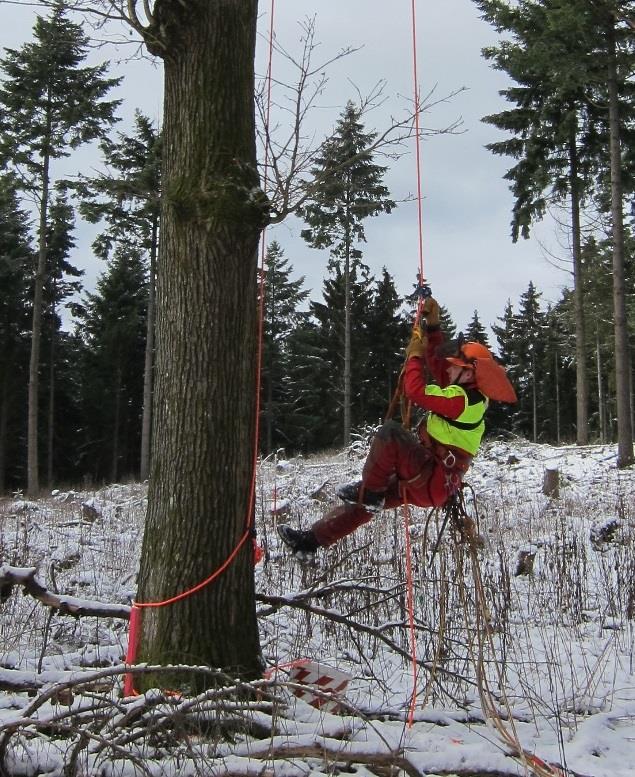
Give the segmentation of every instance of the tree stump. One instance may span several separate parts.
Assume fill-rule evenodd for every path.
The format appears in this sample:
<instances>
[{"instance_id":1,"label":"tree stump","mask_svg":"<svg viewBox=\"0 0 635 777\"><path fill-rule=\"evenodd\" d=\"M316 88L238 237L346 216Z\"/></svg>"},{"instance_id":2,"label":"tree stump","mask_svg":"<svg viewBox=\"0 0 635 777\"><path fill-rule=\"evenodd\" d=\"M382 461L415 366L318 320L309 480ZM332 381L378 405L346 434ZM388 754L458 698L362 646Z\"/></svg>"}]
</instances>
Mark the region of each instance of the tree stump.
<instances>
[{"instance_id":1,"label":"tree stump","mask_svg":"<svg viewBox=\"0 0 635 777\"><path fill-rule=\"evenodd\" d=\"M551 498L555 499L559 498L559 469L546 469L544 473L543 484L543 494Z\"/></svg>"},{"instance_id":2,"label":"tree stump","mask_svg":"<svg viewBox=\"0 0 635 777\"><path fill-rule=\"evenodd\" d=\"M515 576L527 576L533 573L534 560L536 553L529 550L520 550L518 555L515 573Z\"/></svg>"}]
</instances>

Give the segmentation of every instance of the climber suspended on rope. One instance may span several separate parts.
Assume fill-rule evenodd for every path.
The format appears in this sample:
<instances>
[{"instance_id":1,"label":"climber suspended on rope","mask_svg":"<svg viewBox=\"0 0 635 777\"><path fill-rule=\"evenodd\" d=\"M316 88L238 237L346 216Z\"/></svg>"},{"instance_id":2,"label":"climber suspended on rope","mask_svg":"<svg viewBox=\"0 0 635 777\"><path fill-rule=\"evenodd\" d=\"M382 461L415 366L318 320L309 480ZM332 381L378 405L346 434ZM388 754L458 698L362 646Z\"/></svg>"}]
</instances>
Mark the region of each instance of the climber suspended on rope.
<instances>
[{"instance_id":1,"label":"climber suspended on rope","mask_svg":"<svg viewBox=\"0 0 635 777\"><path fill-rule=\"evenodd\" d=\"M484 417L490 400L516 402L516 395L504 369L481 343L457 341L446 344L439 323L439 304L429 296L422 305L421 316L425 321L425 329L416 323L405 354L406 360L402 376L403 391L407 400L429 412L426 421L421 423L414 434L395 421L388 420L375 435L359 481L340 487L336 492L345 504L332 509L307 530L297 530L285 524L278 526L279 536L300 560L311 560L319 547L328 547L369 521L375 513L404 504L426 507L441 507L461 486L463 478L479 448L485 428ZM435 382L427 382L426 367Z\"/></svg>"}]
</instances>

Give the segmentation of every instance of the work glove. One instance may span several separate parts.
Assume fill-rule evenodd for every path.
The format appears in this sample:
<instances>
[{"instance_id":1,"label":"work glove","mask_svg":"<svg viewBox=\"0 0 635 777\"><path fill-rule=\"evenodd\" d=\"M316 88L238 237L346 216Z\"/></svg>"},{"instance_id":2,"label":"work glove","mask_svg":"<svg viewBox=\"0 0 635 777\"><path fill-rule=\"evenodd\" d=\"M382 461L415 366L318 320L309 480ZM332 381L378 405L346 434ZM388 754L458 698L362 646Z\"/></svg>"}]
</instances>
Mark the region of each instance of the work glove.
<instances>
[{"instance_id":1,"label":"work glove","mask_svg":"<svg viewBox=\"0 0 635 777\"><path fill-rule=\"evenodd\" d=\"M428 297L424 302L422 309L422 315L425 319L428 327L438 327L440 321L439 306L436 300L432 297Z\"/></svg>"},{"instance_id":2,"label":"work glove","mask_svg":"<svg viewBox=\"0 0 635 777\"><path fill-rule=\"evenodd\" d=\"M422 357L425 355L427 348L427 337L419 326L414 326L411 338L405 353L407 359L414 356L418 357Z\"/></svg>"}]
</instances>

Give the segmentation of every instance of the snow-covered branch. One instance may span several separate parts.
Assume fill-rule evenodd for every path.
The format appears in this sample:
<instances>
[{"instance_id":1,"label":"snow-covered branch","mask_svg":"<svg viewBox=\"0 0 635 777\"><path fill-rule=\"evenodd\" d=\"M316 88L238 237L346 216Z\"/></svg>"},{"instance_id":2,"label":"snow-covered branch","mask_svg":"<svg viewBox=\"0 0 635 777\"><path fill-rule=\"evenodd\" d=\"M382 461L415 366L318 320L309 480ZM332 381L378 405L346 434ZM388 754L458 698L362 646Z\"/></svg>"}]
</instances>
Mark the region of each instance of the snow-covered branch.
<instances>
[{"instance_id":1,"label":"snow-covered branch","mask_svg":"<svg viewBox=\"0 0 635 777\"><path fill-rule=\"evenodd\" d=\"M0 601L4 602L10 596L14 586L21 586L24 591L50 608L57 611L62 615L107 617L123 619L130 619L130 606L119 604L112 604L63 595L59 595L49 590L36 579L37 568L18 567L3 565L0 569Z\"/></svg>"}]
</instances>

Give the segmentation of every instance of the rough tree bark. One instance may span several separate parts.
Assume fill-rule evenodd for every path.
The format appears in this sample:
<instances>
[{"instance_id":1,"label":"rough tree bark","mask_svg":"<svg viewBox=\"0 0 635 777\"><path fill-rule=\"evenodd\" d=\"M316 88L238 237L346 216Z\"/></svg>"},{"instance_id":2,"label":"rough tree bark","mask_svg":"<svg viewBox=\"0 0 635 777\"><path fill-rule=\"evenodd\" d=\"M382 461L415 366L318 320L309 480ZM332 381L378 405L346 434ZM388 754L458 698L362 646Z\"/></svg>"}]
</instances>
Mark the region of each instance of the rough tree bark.
<instances>
[{"instance_id":1,"label":"rough tree bark","mask_svg":"<svg viewBox=\"0 0 635 777\"><path fill-rule=\"evenodd\" d=\"M174 596L203 581L226 561L243 535L251 514L250 494L255 430L256 278L258 240L268 212L260 189L256 165L254 102L254 59L257 0L191 0L179 3L156 1L151 25L143 33L150 50L164 59L165 70L162 235L157 268L156 364L152 452L147 521L143 545L138 594L140 602L154 602ZM204 589L170 606L143 610L140 660L156 663L178 662L204 663L250 680L262 672L255 608L252 543L247 541L228 568Z\"/></svg>"}]
</instances>

